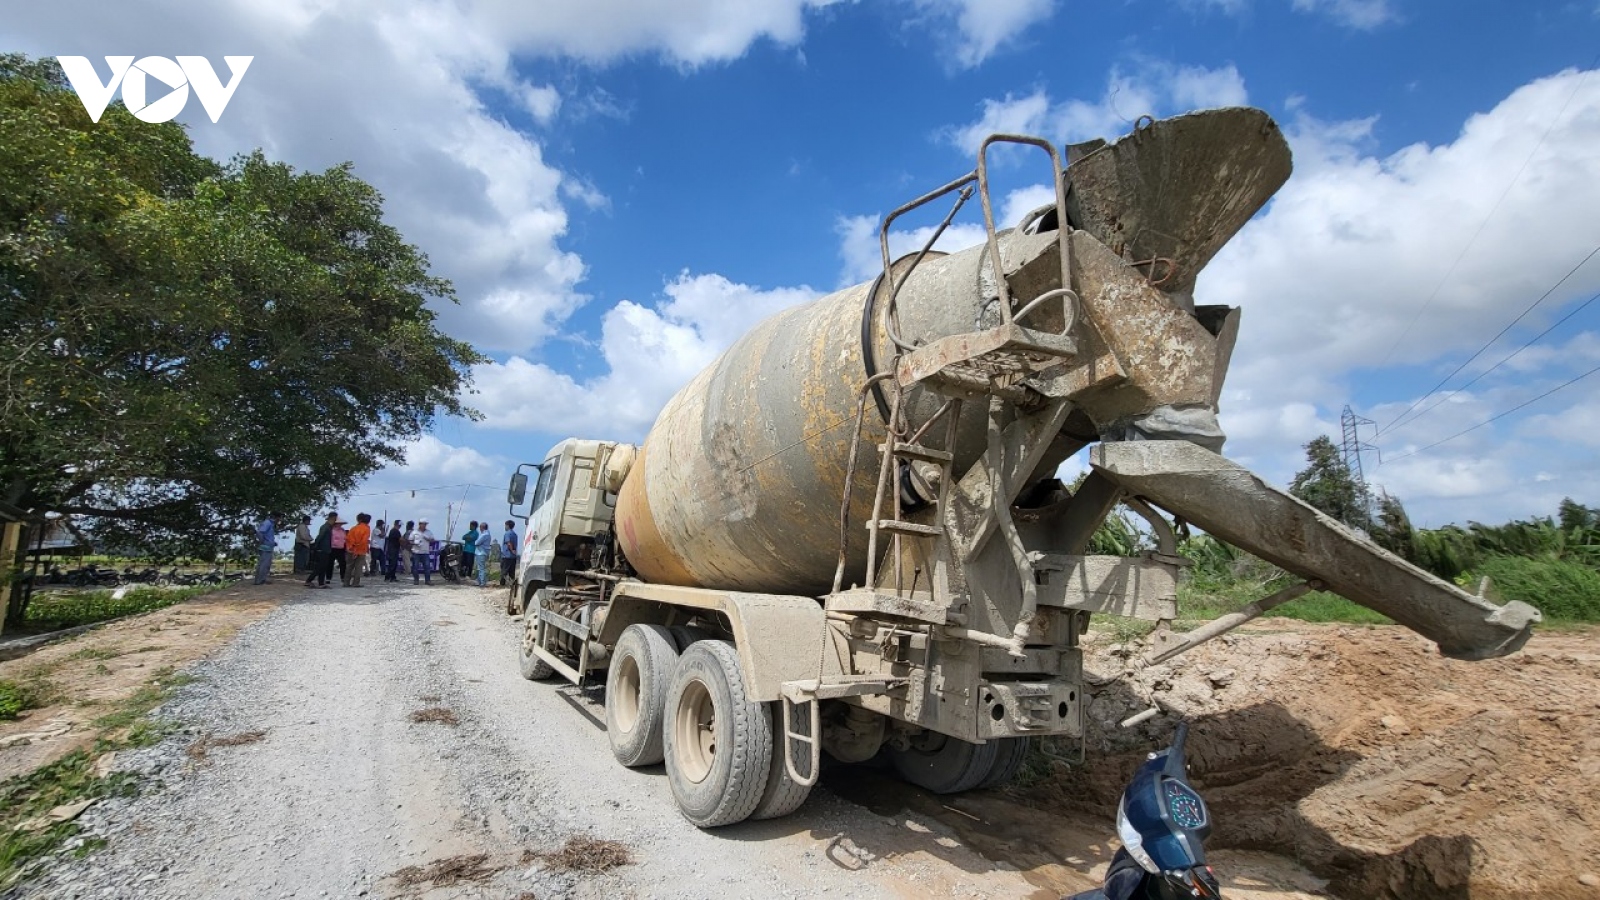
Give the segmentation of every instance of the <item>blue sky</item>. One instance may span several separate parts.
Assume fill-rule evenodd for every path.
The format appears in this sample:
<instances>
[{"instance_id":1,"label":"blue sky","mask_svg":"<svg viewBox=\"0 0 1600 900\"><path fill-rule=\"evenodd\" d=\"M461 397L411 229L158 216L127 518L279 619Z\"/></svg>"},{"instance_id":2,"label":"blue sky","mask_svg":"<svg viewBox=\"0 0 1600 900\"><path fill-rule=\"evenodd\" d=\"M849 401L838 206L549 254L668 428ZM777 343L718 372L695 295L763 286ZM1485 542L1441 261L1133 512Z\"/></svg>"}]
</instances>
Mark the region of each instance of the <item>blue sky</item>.
<instances>
[{"instance_id":1,"label":"blue sky","mask_svg":"<svg viewBox=\"0 0 1600 900\"><path fill-rule=\"evenodd\" d=\"M29 3L0 19L4 47L37 55L188 55L256 57L218 124L191 101L183 116L200 151L222 158L257 147L304 169L349 161L385 194L389 218L459 287L461 305L439 310L442 325L493 356L475 375L482 423L446 422L413 448L408 465L375 476L344 508L443 521L447 504L465 504L463 518L504 518L501 490L510 469L567 435L641 440L662 401L754 322L776 310L872 276L880 215L971 167L975 141L991 130L1030 131L1062 143L1123 134L1135 118L1245 102L1274 114L1291 140L1297 171L1280 195L1201 275L1199 300L1243 306L1243 332L1222 405L1228 455L1283 484L1303 462L1300 444L1336 429L1344 404L1387 428L1362 434L1383 449L1365 468L1425 525L1551 513L1562 495L1600 506L1600 373L1457 438L1459 433L1600 366L1600 301L1465 389L1451 392L1600 291L1600 258L1591 259L1437 394L1429 391L1600 244L1600 2L1374 0L836 0L637 0L428 2L213 2ZM1030 156L997 161L1003 214L1030 208L1047 176ZM971 220L951 234L951 249L974 238Z\"/></svg>"}]
</instances>

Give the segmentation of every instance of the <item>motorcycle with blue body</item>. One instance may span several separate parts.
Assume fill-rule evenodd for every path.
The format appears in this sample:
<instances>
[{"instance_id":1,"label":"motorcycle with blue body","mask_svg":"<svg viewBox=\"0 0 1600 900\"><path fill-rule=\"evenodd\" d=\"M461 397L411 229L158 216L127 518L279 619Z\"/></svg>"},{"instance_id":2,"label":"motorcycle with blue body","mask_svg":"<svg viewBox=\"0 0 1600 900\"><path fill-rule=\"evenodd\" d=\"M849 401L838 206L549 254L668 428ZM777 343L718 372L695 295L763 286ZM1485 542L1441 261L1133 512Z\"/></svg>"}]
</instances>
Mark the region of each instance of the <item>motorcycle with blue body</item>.
<instances>
[{"instance_id":1,"label":"motorcycle with blue body","mask_svg":"<svg viewBox=\"0 0 1600 900\"><path fill-rule=\"evenodd\" d=\"M1117 830L1123 846L1114 856L1101 887L1063 900L1221 900L1220 886L1210 866L1205 863L1203 843L1211 830L1211 819L1205 803L1188 781L1185 748L1188 726L1180 723L1170 747L1151 755L1136 772L1123 793L1117 815Z\"/></svg>"}]
</instances>

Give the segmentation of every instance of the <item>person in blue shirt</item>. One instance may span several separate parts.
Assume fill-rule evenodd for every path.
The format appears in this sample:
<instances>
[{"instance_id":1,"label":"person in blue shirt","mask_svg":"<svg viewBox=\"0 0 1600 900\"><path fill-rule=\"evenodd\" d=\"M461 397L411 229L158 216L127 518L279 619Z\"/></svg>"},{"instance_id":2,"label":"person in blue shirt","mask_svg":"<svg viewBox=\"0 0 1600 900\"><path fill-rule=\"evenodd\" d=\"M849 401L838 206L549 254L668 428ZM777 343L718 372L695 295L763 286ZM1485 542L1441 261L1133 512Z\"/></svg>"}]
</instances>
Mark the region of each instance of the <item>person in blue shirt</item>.
<instances>
[{"instance_id":1,"label":"person in blue shirt","mask_svg":"<svg viewBox=\"0 0 1600 900\"><path fill-rule=\"evenodd\" d=\"M500 542L500 585L505 587L508 577L514 585L517 575L519 541L516 533L514 520L505 520L505 530Z\"/></svg>"},{"instance_id":2,"label":"person in blue shirt","mask_svg":"<svg viewBox=\"0 0 1600 900\"><path fill-rule=\"evenodd\" d=\"M273 513L266 516L256 527L256 534L258 542L258 561L254 583L258 585L268 583L274 554L276 549L276 531L278 514Z\"/></svg>"},{"instance_id":3,"label":"person in blue shirt","mask_svg":"<svg viewBox=\"0 0 1600 900\"><path fill-rule=\"evenodd\" d=\"M462 555L460 567L460 573L462 577L472 577L475 571L475 563L476 545L479 535L479 523L471 520L468 531L462 537Z\"/></svg>"},{"instance_id":4,"label":"person in blue shirt","mask_svg":"<svg viewBox=\"0 0 1600 900\"><path fill-rule=\"evenodd\" d=\"M476 582L479 587L486 587L490 560L495 548L495 540L491 529L485 524L479 533L475 549L476 565Z\"/></svg>"}]
</instances>

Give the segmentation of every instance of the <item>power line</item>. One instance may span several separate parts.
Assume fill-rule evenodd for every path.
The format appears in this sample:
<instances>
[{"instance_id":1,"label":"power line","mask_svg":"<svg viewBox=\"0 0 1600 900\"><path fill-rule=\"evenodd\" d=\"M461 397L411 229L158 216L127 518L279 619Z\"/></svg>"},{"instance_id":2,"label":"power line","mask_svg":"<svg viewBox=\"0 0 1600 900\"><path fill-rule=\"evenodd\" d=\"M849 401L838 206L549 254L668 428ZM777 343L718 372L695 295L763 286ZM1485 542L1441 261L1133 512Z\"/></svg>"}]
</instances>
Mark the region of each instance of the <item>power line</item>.
<instances>
[{"instance_id":1,"label":"power line","mask_svg":"<svg viewBox=\"0 0 1600 900\"><path fill-rule=\"evenodd\" d=\"M498 490L499 488L495 486L470 483L459 483L449 485L421 488L410 488L376 492L367 492L356 494L344 495L344 499L348 500L360 497L385 496L397 494L413 494L444 490L452 490L458 488L476 488Z\"/></svg>"},{"instance_id":2,"label":"power line","mask_svg":"<svg viewBox=\"0 0 1600 900\"><path fill-rule=\"evenodd\" d=\"M1600 245L1596 245L1586 256L1494 336L1426 393L1415 401L1401 413L1375 433L1375 437L1395 427L1403 419L1480 356L1538 306L1600 252ZM1414 421L1439 404L1435 404L1409 420ZM1464 385L1451 393L1465 389ZM1481 378L1488 371L1477 376Z\"/></svg>"},{"instance_id":3,"label":"power line","mask_svg":"<svg viewBox=\"0 0 1600 900\"><path fill-rule=\"evenodd\" d=\"M1585 71L1557 114L1552 118L1547 128L1490 210L1439 282L1386 354L1382 363L1386 364L1437 296L1493 217L1532 159L1542 147L1551 132L1564 115L1571 102L1579 92L1596 64L1600 64L1600 53Z\"/></svg>"},{"instance_id":4,"label":"power line","mask_svg":"<svg viewBox=\"0 0 1600 900\"><path fill-rule=\"evenodd\" d=\"M1445 402L1452 396L1466 390L1483 378L1514 358L1532 345L1581 312L1600 297L1600 293L1593 295L1543 331L1527 341L1511 353L1475 376L1463 385L1448 392L1432 405L1422 410L1416 416L1402 424L1410 424Z\"/></svg>"},{"instance_id":5,"label":"power line","mask_svg":"<svg viewBox=\"0 0 1600 900\"><path fill-rule=\"evenodd\" d=\"M1462 436L1520 410L1600 371L1600 365L1556 387L1475 425L1419 449L1407 452L1391 458L1391 463L1426 451Z\"/></svg>"}]
</instances>

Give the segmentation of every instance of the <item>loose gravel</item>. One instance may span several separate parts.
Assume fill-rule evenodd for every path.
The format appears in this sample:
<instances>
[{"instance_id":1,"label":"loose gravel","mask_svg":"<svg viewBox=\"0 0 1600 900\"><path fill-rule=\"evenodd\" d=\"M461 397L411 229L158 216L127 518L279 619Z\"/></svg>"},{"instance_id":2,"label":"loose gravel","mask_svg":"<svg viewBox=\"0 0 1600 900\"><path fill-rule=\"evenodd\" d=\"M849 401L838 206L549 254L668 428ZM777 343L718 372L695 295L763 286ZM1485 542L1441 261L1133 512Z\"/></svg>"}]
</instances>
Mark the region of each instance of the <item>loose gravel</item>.
<instances>
[{"instance_id":1,"label":"loose gravel","mask_svg":"<svg viewBox=\"0 0 1600 900\"><path fill-rule=\"evenodd\" d=\"M1015 870L971 853L938 824L902 814L879 815L819 788L799 813L782 819L701 832L677 814L661 766L629 771L616 765L607 746L597 689L524 681L517 672L518 625L503 614L502 592L459 586L380 585L302 593L273 612L219 654L190 670L198 677L153 714L179 724L175 732L153 747L117 754L116 768L142 775L140 796L100 802L78 820L85 830L66 850L103 839L107 845L79 862L63 852L48 871L6 894L7 898L388 897L733 898L1019 897L1033 891ZM565 871L547 863L575 838L614 841L631 861L603 872ZM481 856L467 879L403 883L432 864ZM428 708L450 711L454 728L432 713L415 722L413 714ZM259 740L230 743L224 738L258 732Z\"/></svg>"}]
</instances>

